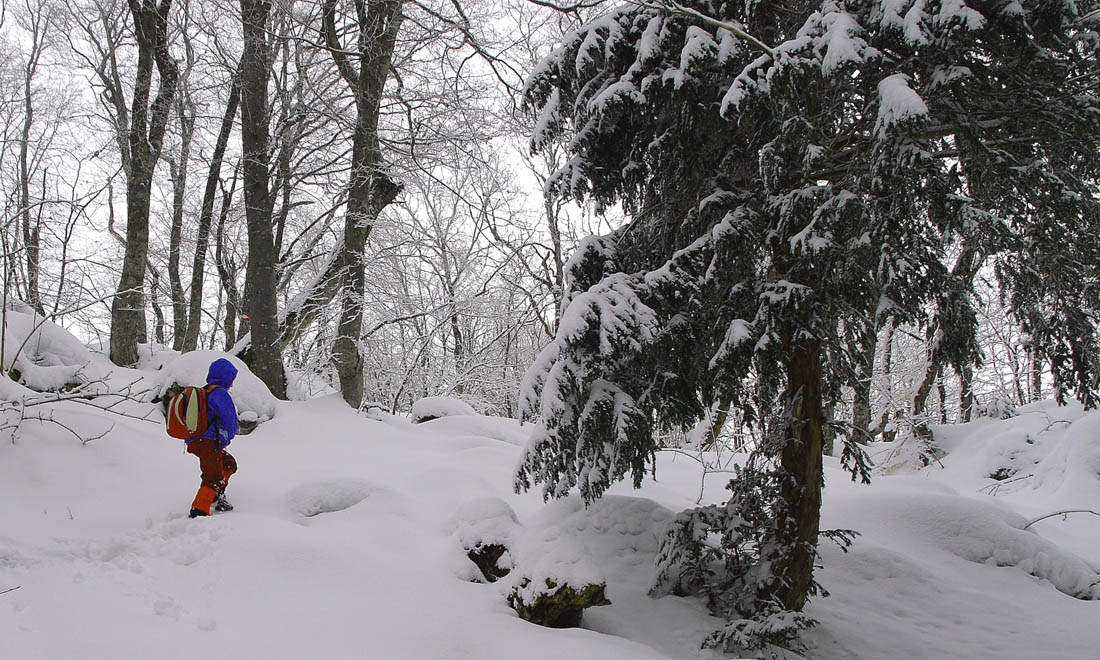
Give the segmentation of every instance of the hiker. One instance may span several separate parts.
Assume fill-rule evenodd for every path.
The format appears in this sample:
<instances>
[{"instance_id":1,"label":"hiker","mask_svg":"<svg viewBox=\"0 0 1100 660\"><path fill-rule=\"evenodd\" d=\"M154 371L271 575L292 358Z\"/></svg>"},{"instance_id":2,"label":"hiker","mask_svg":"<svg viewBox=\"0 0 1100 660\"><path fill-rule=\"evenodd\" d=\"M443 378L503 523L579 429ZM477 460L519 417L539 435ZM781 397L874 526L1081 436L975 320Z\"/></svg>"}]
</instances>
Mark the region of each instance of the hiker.
<instances>
[{"instance_id":1,"label":"hiker","mask_svg":"<svg viewBox=\"0 0 1100 660\"><path fill-rule=\"evenodd\" d=\"M210 365L207 380L207 415L208 425L205 431L196 437L186 440L188 453L196 455L200 460L201 483L189 514L191 518L210 515L211 507L216 511L231 511L233 507L224 494L229 477L237 471L236 461L225 449L239 431L236 409L229 390L239 372L228 359L219 358Z\"/></svg>"}]
</instances>

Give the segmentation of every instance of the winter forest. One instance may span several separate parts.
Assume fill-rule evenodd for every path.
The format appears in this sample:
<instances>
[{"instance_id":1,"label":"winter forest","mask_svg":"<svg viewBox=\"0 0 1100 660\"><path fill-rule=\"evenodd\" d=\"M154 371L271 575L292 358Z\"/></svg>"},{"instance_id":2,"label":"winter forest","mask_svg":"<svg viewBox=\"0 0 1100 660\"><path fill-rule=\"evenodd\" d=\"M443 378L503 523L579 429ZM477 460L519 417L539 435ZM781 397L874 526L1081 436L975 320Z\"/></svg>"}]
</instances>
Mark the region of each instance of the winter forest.
<instances>
[{"instance_id":1,"label":"winter forest","mask_svg":"<svg viewBox=\"0 0 1100 660\"><path fill-rule=\"evenodd\" d=\"M1100 0L0 0L0 188L3 289L0 400L0 658L190 658L214 646L228 658L711 658L1095 658L1100 610L1100 142ZM230 392L240 421L233 511L191 521L185 504L200 476L183 443L164 434L166 402L183 387L200 386L218 357L239 370Z\"/></svg>"}]
</instances>

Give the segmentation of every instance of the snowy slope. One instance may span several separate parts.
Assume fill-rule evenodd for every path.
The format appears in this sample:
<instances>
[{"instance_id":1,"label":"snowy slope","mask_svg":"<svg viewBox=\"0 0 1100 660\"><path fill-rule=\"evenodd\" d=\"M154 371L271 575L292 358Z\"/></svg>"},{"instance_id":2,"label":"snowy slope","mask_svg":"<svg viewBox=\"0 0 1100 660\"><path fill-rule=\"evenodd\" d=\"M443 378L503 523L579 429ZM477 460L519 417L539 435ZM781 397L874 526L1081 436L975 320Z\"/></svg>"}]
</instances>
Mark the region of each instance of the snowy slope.
<instances>
[{"instance_id":1,"label":"snowy slope","mask_svg":"<svg viewBox=\"0 0 1100 660\"><path fill-rule=\"evenodd\" d=\"M0 593L0 619L0 658L19 660L398 658L446 660L732 658L697 648L706 634L720 625L696 599L647 596L660 527L678 510L693 505L701 490L699 465L683 455L661 455L657 476L638 492L623 486L586 511L574 497L545 506L536 494L515 495L509 482L526 432L513 421L464 414L415 425L400 417L356 415L337 397L278 404L274 418L229 447L241 466L228 491L237 511L194 521L184 517L198 482L197 462L157 425L66 403L58 412L72 423L115 429L85 446L51 425L27 423L16 442L0 441ZM1054 410L1032 415L941 431L952 451L939 466L910 475L879 477L871 487L852 484L831 460L826 467L825 526L857 529L862 535L848 554L826 544L819 578L833 596L813 601L809 612L823 622L807 639L813 658L1095 658L1100 602L1076 599L1063 592L1088 591L1100 559L1100 518L1050 519L1021 531L1026 520L1068 503L1100 510L1088 460L1095 457L1098 417L1073 410L1045 431ZM612 605L586 611L583 629L550 630L522 622L504 603L512 579L521 575L605 579ZM1028 447L1044 469L1040 487L988 496L983 474L1018 430L1040 438ZM461 544L475 534L508 536L516 570L495 584L478 584ZM705 498L722 498L721 475L708 476Z\"/></svg>"}]
</instances>

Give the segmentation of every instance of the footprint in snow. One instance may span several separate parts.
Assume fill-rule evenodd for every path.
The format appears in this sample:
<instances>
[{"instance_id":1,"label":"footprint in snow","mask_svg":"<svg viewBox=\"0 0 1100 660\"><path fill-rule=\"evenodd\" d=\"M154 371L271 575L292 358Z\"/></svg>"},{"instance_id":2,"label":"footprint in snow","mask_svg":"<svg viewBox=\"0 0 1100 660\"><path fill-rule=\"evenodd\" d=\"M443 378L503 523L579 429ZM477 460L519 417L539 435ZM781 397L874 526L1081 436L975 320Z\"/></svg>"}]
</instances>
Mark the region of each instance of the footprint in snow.
<instances>
[{"instance_id":1,"label":"footprint in snow","mask_svg":"<svg viewBox=\"0 0 1100 660\"><path fill-rule=\"evenodd\" d=\"M352 507L373 496L386 493L386 489L370 482L354 480L334 480L308 483L297 487L287 495L287 503L292 512L304 517L312 517L320 514L338 512Z\"/></svg>"}]
</instances>

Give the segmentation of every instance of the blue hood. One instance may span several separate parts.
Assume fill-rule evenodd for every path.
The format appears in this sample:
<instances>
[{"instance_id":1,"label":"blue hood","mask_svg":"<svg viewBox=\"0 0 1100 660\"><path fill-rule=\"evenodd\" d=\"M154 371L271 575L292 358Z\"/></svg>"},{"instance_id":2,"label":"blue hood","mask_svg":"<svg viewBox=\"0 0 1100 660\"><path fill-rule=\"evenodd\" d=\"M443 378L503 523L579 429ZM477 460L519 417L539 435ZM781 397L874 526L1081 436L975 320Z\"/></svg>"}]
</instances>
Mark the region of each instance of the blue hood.
<instances>
[{"instance_id":1,"label":"blue hood","mask_svg":"<svg viewBox=\"0 0 1100 660\"><path fill-rule=\"evenodd\" d=\"M207 383L223 387L228 387L232 385L238 373L237 368L227 359L221 358L214 361L210 366L207 378Z\"/></svg>"}]
</instances>

